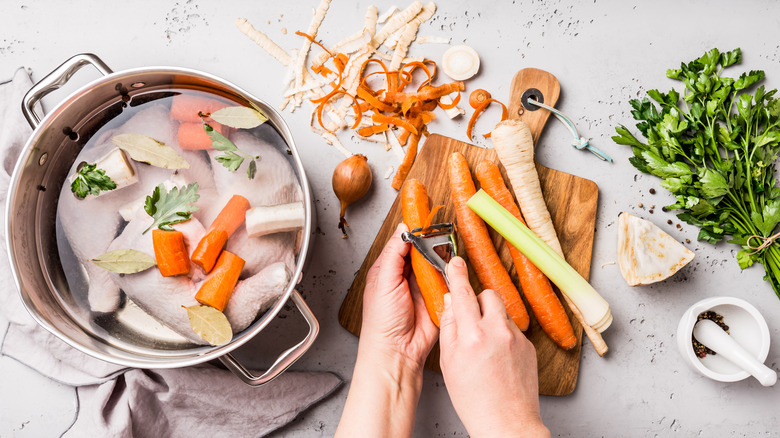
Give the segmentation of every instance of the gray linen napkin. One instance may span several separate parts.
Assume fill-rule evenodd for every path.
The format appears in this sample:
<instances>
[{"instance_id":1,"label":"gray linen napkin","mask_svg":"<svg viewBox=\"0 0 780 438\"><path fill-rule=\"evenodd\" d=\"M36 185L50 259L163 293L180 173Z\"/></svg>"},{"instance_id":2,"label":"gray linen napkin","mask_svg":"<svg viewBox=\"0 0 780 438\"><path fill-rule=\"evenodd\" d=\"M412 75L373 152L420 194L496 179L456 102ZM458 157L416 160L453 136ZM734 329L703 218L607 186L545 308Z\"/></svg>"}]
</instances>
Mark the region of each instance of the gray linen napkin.
<instances>
[{"instance_id":1,"label":"gray linen napkin","mask_svg":"<svg viewBox=\"0 0 780 438\"><path fill-rule=\"evenodd\" d=\"M256 437L265 435L287 423L304 410L332 392L341 384L341 379L334 374L325 372L286 372L273 381L259 388L249 387L229 372L208 365L170 370L128 369L93 358L71 347L38 325L24 308L14 285L5 248L5 217L0 213L0 313L9 323L4 339L0 339L0 354L11 357L54 380L76 387L79 409L74 423L64 437L185 437L197 436L214 437ZM0 83L0 206L4 212L10 176L17 157L31 131L21 112L21 99L32 84L26 70L19 68L11 81Z\"/></svg>"}]
</instances>

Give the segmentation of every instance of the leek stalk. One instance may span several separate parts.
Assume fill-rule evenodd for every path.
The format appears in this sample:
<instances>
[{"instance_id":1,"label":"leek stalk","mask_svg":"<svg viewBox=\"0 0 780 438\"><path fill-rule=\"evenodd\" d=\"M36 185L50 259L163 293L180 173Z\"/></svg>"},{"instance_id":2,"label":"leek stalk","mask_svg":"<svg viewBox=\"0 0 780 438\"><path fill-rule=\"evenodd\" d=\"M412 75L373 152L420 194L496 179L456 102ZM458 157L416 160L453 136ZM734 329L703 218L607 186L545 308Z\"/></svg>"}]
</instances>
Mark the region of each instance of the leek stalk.
<instances>
[{"instance_id":1,"label":"leek stalk","mask_svg":"<svg viewBox=\"0 0 780 438\"><path fill-rule=\"evenodd\" d=\"M608 328L612 321L612 317L609 305L589 283L557 253L520 221L485 192L481 189L466 203L470 208L509 242L521 252L549 278L575 305L583 315L585 322L598 332L602 332Z\"/></svg>"}]
</instances>

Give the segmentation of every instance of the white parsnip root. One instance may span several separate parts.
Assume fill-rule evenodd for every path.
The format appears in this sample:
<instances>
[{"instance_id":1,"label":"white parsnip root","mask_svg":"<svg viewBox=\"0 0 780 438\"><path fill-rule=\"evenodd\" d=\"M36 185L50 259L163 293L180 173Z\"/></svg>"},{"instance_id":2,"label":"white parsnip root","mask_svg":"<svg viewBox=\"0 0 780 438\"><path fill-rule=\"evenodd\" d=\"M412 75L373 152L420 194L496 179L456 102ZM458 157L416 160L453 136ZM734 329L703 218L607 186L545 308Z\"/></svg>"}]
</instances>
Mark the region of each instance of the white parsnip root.
<instances>
[{"instance_id":1,"label":"white parsnip root","mask_svg":"<svg viewBox=\"0 0 780 438\"><path fill-rule=\"evenodd\" d=\"M520 208L529 228L560 255L564 257L561 247L542 193L540 184L534 161L534 146L533 139L530 129L526 123L518 120L510 119L497 124L491 135L491 139L501 162L507 171L507 175L514 190Z\"/></svg>"},{"instance_id":2,"label":"white parsnip root","mask_svg":"<svg viewBox=\"0 0 780 438\"><path fill-rule=\"evenodd\" d=\"M302 202L284 204L269 206L261 206L250 208L245 215L245 224L247 232L250 237L260 237L265 235L283 232L295 231L303 228L305 224L305 210Z\"/></svg>"},{"instance_id":3,"label":"white parsnip root","mask_svg":"<svg viewBox=\"0 0 780 438\"><path fill-rule=\"evenodd\" d=\"M562 257L565 258L542 193L539 179L534 160L534 146L532 134L527 124L521 120L508 119L497 124L490 136L500 161L506 170L509 180L517 199L521 211L530 230ZM573 314L578 319L598 354L602 356L607 352L608 348L599 332L585 322L583 314L566 294L562 294Z\"/></svg>"},{"instance_id":4,"label":"white parsnip root","mask_svg":"<svg viewBox=\"0 0 780 438\"><path fill-rule=\"evenodd\" d=\"M275 43L265 34L257 30L251 25L246 18L238 18L236 21L237 28L259 46L283 65L286 66L290 64L291 60L291 56Z\"/></svg>"}]
</instances>

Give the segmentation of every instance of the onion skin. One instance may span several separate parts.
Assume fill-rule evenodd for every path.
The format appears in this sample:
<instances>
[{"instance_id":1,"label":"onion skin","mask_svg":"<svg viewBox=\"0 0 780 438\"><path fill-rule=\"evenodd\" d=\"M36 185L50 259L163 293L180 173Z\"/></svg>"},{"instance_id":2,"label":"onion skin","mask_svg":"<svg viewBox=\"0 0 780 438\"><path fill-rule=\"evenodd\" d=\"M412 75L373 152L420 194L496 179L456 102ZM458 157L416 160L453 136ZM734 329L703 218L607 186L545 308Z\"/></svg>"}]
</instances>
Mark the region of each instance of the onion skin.
<instances>
[{"instance_id":1,"label":"onion skin","mask_svg":"<svg viewBox=\"0 0 780 438\"><path fill-rule=\"evenodd\" d=\"M334 170L332 178L332 184L333 190L340 202L340 216L339 227L343 233L342 237L347 239L346 228L349 226L345 218L345 214L347 206L363 197L368 191L372 183L372 173L366 156L358 154L350 157L338 164Z\"/></svg>"}]
</instances>

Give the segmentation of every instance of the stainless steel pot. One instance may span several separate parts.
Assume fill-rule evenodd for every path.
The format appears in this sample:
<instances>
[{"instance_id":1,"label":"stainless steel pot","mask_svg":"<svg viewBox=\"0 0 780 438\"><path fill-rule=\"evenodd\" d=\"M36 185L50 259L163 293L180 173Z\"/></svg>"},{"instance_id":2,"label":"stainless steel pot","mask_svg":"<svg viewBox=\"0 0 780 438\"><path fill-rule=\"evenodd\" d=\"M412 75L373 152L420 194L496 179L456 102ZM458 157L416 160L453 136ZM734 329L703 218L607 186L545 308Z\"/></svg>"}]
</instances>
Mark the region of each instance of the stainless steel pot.
<instances>
[{"instance_id":1,"label":"stainless steel pot","mask_svg":"<svg viewBox=\"0 0 780 438\"><path fill-rule=\"evenodd\" d=\"M309 184L290 130L277 112L272 107L236 86L217 77L194 70L170 67L150 67L114 72L95 55L82 54L72 57L40 81L25 96L22 110L34 131L21 153L10 184L6 210L7 248L17 287L24 305L40 325L76 349L100 359L128 367L147 368L173 368L194 365L217 358L248 385L261 385L275 378L307 351L319 332L319 323L294 287L300 281L311 243L315 209ZM306 208L306 219L292 280L279 300L257 320L228 344L220 347L148 343L133 343L133 337L105 331L95 320L88 320L73 311L76 300L66 280L58 254L55 228L57 199L68 172L86 141L111 113L136 97L176 87L209 92L238 102L252 102L265 112L271 125L283 139L289 150L288 156L299 178ZM289 299L296 306L308 324L309 330L304 339L281 354L265 373L256 377L229 353L246 343L266 327ZM36 114L35 107L42 97L65 84L75 72L88 64L104 75L72 93L42 119Z\"/></svg>"}]
</instances>

